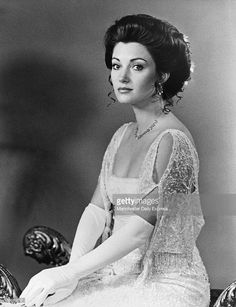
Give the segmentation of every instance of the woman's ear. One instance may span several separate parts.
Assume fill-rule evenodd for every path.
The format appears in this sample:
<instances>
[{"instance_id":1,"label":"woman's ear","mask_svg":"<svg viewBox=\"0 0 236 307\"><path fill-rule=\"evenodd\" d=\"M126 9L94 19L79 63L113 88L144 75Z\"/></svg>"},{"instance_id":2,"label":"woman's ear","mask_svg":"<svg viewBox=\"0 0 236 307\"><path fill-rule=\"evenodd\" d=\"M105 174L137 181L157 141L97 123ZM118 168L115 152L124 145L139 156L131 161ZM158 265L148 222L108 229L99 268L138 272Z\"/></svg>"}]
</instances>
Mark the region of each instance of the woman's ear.
<instances>
[{"instance_id":1,"label":"woman's ear","mask_svg":"<svg viewBox=\"0 0 236 307\"><path fill-rule=\"evenodd\" d=\"M168 73L164 72L166 73L161 73L160 77L159 78L159 83L163 84L164 83L169 79L170 75L170 73Z\"/></svg>"}]
</instances>

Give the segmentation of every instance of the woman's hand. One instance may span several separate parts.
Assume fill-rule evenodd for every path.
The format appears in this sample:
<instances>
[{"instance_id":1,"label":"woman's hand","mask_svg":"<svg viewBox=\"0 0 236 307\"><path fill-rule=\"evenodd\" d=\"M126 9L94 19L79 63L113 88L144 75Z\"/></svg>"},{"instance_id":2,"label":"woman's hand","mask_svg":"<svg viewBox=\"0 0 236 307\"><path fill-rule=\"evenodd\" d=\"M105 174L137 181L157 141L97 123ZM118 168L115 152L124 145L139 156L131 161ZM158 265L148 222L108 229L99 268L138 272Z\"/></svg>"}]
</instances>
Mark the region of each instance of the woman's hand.
<instances>
[{"instance_id":1,"label":"woman's hand","mask_svg":"<svg viewBox=\"0 0 236 307\"><path fill-rule=\"evenodd\" d=\"M53 304L67 297L73 292L77 285L77 281L74 277L73 271L69 264L59 267L47 269L42 271L36 275L32 277L26 288L25 288L20 297L25 299L25 304L29 307L33 306L38 307L42 304L46 305Z\"/></svg>"}]
</instances>

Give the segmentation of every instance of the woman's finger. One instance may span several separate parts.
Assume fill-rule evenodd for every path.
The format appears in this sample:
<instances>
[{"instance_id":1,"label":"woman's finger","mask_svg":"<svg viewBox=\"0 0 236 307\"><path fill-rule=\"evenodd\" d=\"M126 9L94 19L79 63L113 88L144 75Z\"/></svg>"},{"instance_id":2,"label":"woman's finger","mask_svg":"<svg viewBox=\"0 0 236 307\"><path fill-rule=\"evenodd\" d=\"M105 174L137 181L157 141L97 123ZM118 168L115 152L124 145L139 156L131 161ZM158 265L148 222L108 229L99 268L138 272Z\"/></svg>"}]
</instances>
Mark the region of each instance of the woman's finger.
<instances>
[{"instance_id":1,"label":"woman's finger","mask_svg":"<svg viewBox=\"0 0 236 307\"><path fill-rule=\"evenodd\" d=\"M25 302L27 306L28 307L34 306L35 307L39 307L43 304L46 299L48 295L48 291L46 290L45 290L43 291L35 297L31 299L31 301L27 302L29 303Z\"/></svg>"},{"instance_id":2,"label":"woman's finger","mask_svg":"<svg viewBox=\"0 0 236 307\"><path fill-rule=\"evenodd\" d=\"M52 295L47 297L44 303L44 306L46 306L54 304L69 296L72 292L72 290L67 288L61 288L63 289L59 289Z\"/></svg>"}]
</instances>

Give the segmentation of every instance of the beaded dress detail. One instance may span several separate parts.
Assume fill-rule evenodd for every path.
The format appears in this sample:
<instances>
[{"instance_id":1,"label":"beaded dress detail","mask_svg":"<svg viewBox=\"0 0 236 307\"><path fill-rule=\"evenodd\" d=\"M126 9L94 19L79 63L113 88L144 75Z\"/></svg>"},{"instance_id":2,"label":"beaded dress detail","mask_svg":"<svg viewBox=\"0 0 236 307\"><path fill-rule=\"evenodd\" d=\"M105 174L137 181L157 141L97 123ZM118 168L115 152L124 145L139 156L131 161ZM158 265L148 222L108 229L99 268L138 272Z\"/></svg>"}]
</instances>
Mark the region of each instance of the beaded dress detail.
<instances>
[{"instance_id":1,"label":"beaded dress detail","mask_svg":"<svg viewBox=\"0 0 236 307\"><path fill-rule=\"evenodd\" d=\"M196 240L204 223L199 197L198 184L198 177L199 163L196 149L187 136L182 131L174 129L168 129L160 133L152 143L143 162L138 178L120 178L112 174L114 158L122 138L126 130L131 123L127 123L120 127L114 135L105 153L99 179L102 195L107 216L107 221L102 240L106 239L129 221L130 215L113 214L114 220L114 228L110 228L112 217L112 195L117 194L140 194L143 199L150 196L158 200L157 220L152 233L144 245L139 247L117 261L79 280L78 286L70 297L52 306L63 307L96 307L100 306L109 307L208 307L210 300L210 288L208 276L196 245ZM171 133L173 140L173 148L168 165L158 184L153 181L153 174L159 142L165 133Z\"/></svg>"}]
</instances>

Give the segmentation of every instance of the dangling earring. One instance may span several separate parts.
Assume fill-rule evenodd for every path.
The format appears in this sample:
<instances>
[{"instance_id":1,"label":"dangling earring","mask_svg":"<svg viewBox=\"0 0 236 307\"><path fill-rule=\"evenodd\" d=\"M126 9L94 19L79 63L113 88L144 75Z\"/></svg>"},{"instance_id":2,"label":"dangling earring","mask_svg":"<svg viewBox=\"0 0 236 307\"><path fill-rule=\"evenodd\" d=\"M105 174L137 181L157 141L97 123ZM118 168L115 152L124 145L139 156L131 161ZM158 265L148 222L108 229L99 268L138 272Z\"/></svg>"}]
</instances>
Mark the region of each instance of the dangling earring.
<instances>
[{"instance_id":1,"label":"dangling earring","mask_svg":"<svg viewBox=\"0 0 236 307\"><path fill-rule=\"evenodd\" d=\"M159 83L155 82L154 85L154 94L151 96L155 98L156 99L152 102L154 103L154 102L162 100L161 97L163 93L163 89L161 83Z\"/></svg>"},{"instance_id":2,"label":"dangling earring","mask_svg":"<svg viewBox=\"0 0 236 307\"><path fill-rule=\"evenodd\" d=\"M163 92L162 84L160 83L155 82L154 86L155 86L156 93L158 96L162 96Z\"/></svg>"},{"instance_id":3,"label":"dangling earring","mask_svg":"<svg viewBox=\"0 0 236 307\"><path fill-rule=\"evenodd\" d=\"M108 96L112 101L107 104L107 108L108 107L113 103L116 103L117 100L115 100L117 99L111 96L114 94L114 90L113 85L111 79L111 78L110 74L108 80L112 87L112 90L108 93L107 97Z\"/></svg>"},{"instance_id":4,"label":"dangling earring","mask_svg":"<svg viewBox=\"0 0 236 307\"><path fill-rule=\"evenodd\" d=\"M165 105L163 98L162 100L163 88L161 83L159 83L155 82L154 85L155 91L153 95L153 97L157 98L152 102L154 102L159 101L157 102L161 103L161 108L162 112L166 114L170 111L166 106L166 103Z\"/></svg>"}]
</instances>

